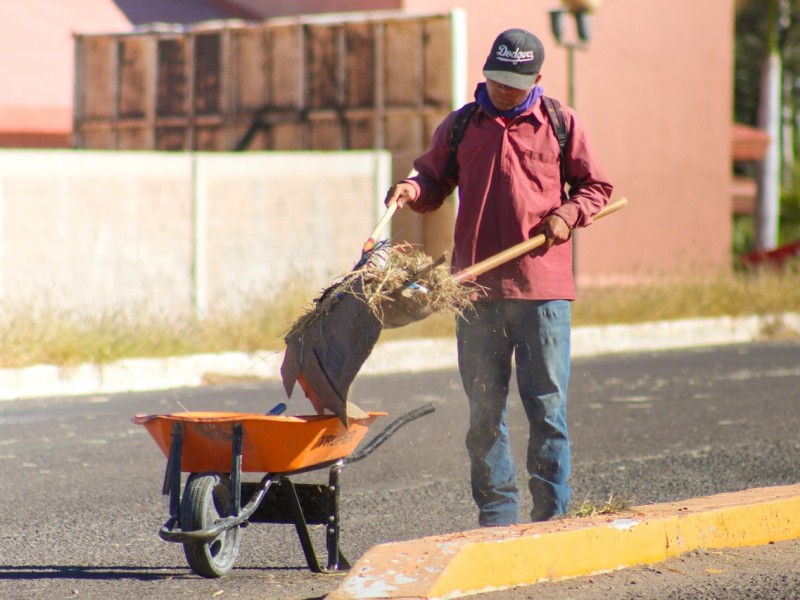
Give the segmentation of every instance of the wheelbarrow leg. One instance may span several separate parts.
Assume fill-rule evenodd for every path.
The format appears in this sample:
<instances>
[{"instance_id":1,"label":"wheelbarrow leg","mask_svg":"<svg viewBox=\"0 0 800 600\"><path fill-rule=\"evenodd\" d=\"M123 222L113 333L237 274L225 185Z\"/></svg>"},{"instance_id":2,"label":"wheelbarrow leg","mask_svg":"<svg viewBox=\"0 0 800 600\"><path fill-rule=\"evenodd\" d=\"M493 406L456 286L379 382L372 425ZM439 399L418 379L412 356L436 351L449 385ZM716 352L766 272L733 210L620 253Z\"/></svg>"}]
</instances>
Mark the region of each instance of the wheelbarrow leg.
<instances>
[{"instance_id":1,"label":"wheelbarrow leg","mask_svg":"<svg viewBox=\"0 0 800 600\"><path fill-rule=\"evenodd\" d=\"M309 533L306 519L294 484L287 478L281 479L280 484L285 490L286 501L296 529L309 569L316 573L330 573L350 569L350 564L340 551L339 544L339 526L338 493L339 473L345 464L341 460L331 468L328 490L330 494L326 502L327 512L327 517L324 523L326 530L326 543L328 554L328 561L326 567L321 567L318 559Z\"/></svg>"},{"instance_id":2,"label":"wheelbarrow leg","mask_svg":"<svg viewBox=\"0 0 800 600\"><path fill-rule=\"evenodd\" d=\"M177 421L172 424L172 438L169 455L162 488L162 495L170 495L169 503L170 519L178 520L180 507L181 495L181 474L182 452L183 426L181 422Z\"/></svg>"},{"instance_id":3,"label":"wheelbarrow leg","mask_svg":"<svg viewBox=\"0 0 800 600\"><path fill-rule=\"evenodd\" d=\"M328 570L349 570L351 566L347 560L341 552L339 544L340 532L339 501L339 478L341 471L344 467L344 462L340 461L331 468L329 475L329 488L333 495L333 499L331 508L326 527L326 535L328 555Z\"/></svg>"},{"instance_id":4,"label":"wheelbarrow leg","mask_svg":"<svg viewBox=\"0 0 800 600\"><path fill-rule=\"evenodd\" d=\"M233 428L232 451L232 461L230 477L231 487L231 504L229 514L235 518L239 515L241 508L241 487L243 432L243 428L241 423L234 423Z\"/></svg>"},{"instance_id":5,"label":"wheelbarrow leg","mask_svg":"<svg viewBox=\"0 0 800 600\"><path fill-rule=\"evenodd\" d=\"M290 513L293 519L297 534L300 542L309 568L312 572L319 573L324 572L319 563L310 537L307 525L298 496L293 483L288 478L284 478L279 481L281 487L285 489L286 497Z\"/></svg>"}]
</instances>

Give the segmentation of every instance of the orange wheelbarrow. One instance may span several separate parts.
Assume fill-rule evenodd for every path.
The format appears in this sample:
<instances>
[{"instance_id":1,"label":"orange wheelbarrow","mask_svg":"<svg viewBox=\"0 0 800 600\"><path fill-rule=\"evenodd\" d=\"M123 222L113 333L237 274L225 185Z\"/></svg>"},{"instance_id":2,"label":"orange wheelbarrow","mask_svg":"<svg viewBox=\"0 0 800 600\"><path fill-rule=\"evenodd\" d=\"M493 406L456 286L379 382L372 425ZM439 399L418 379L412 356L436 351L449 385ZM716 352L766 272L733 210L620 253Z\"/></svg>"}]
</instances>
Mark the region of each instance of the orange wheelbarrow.
<instances>
[{"instance_id":1,"label":"orange wheelbarrow","mask_svg":"<svg viewBox=\"0 0 800 600\"><path fill-rule=\"evenodd\" d=\"M165 541L182 543L189 568L198 575L211 578L222 577L232 569L239 552L243 527L251 523L294 524L310 571L326 574L351 568L339 547L339 474L346 464L361 460L373 452L401 427L411 421L434 411L434 406L429 404L408 412L394 421L358 452L353 453L375 419L388 413L372 412L362 419L351 419L347 429L338 417L325 415L291 416L217 412L191 412L133 417L133 422L144 426L164 453L167 463L162 493L169 496L170 516L158 533ZM307 525L318 524L326 525L327 564L323 568L317 557ZM293 483L290 476L329 467L328 484ZM265 472L259 483L242 481L242 472ZM181 493L182 472L190 473Z\"/></svg>"}]
</instances>

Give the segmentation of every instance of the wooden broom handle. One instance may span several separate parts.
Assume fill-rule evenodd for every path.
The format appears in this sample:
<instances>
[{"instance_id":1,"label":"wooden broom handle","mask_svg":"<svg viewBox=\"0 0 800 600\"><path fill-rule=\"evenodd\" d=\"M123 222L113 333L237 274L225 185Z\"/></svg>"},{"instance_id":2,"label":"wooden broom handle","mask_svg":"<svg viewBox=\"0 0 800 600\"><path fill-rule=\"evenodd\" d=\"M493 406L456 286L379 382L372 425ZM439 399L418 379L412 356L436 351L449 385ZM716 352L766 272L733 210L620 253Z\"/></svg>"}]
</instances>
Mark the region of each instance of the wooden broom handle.
<instances>
[{"instance_id":1,"label":"wooden broom handle","mask_svg":"<svg viewBox=\"0 0 800 600\"><path fill-rule=\"evenodd\" d=\"M374 246L377 239L398 208L397 207L396 201L392 200L389 204L385 213L376 226L374 230L368 239L364 244L362 248L362 253L370 251Z\"/></svg>"},{"instance_id":2,"label":"wooden broom handle","mask_svg":"<svg viewBox=\"0 0 800 600\"><path fill-rule=\"evenodd\" d=\"M452 277L458 283L475 279L476 277L513 259L528 253L544 244L546 238L542 233L475 264L460 271ZM595 220L600 219L621 209L626 206L628 202L627 198L623 198L608 204L600 211L593 216Z\"/></svg>"}]
</instances>

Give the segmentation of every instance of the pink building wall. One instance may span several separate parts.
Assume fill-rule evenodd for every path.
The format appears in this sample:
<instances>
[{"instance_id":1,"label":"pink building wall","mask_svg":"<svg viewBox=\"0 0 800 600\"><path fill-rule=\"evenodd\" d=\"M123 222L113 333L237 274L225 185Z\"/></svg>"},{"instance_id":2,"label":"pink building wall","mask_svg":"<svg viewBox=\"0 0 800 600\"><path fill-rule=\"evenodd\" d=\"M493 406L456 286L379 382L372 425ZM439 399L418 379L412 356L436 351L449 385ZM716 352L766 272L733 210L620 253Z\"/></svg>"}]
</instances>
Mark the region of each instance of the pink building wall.
<instances>
[{"instance_id":1,"label":"pink building wall","mask_svg":"<svg viewBox=\"0 0 800 600\"><path fill-rule=\"evenodd\" d=\"M575 108L587 124L593 144L616 188L614 197L627 196L631 204L625 210L577 236L578 270L587 279L599 281L682 272L709 271L727 268L731 260L731 132L733 97L733 70L734 0L699 2L692 0L607 0L592 16L592 36L587 51L575 51ZM446 9L458 4L468 13L470 92L482 78L481 71L488 47L497 32L510 27L524 27L540 35L547 50L542 82L545 92L566 102L568 93L567 50L558 46L550 30L548 10L556 3L499 0L489 3L479 0L407 0L403 5L408 11ZM576 39L570 26L565 40Z\"/></svg>"},{"instance_id":2,"label":"pink building wall","mask_svg":"<svg viewBox=\"0 0 800 600\"><path fill-rule=\"evenodd\" d=\"M597 280L648 276L679 272L711 271L727 267L731 260L731 146L734 9L734 1L696 2L692 0L608 0L592 16L592 37L587 50L575 52L575 107L588 126L593 143L616 189L615 196L629 197L629 208L577 236L578 270L587 279ZM547 49L542 84L548 94L567 100L567 50L559 48L550 31L548 3L529 3L522 18L518 2L467 0L460 3L468 13L470 54L469 67L471 85L479 81L486 50L498 31L511 27L526 27L540 35ZM406 1L409 11L436 4L444 8L452 2Z\"/></svg>"},{"instance_id":3,"label":"pink building wall","mask_svg":"<svg viewBox=\"0 0 800 600\"><path fill-rule=\"evenodd\" d=\"M50 0L25 0L20 2L1 2L0 8L0 79L3 83L3 92L0 98L0 147L69 147L72 127L73 71L74 57L72 32L126 31L130 29L130 24L113 2L106 0L82 0L78 2L54 2Z\"/></svg>"}]
</instances>

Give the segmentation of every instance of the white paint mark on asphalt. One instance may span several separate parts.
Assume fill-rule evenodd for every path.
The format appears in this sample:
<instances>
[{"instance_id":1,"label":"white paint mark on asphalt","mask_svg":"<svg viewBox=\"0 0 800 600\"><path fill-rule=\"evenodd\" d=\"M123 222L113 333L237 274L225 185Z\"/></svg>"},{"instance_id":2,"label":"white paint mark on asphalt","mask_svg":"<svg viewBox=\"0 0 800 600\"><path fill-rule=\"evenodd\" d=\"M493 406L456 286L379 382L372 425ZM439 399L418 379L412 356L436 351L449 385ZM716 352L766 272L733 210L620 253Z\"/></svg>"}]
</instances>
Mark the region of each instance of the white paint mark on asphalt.
<instances>
[{"instance_id":1,"label":"white paint mark on asphalt","mask_svg":"<svg viewBox=\"0 0 800 600\"><path fill-rule=\"evenodd\" d=\"M755 373L751 370L747 369L743 369L726 374L719 377L720 380L724 380L743 381L751 379L755 377Z\"/></svg>"},{"instance_id":2,"label":"white paint mark on asphalt","mask_svg":"<svg viewBox=\"0 0 800 600\"><path fill-rule=\"evenodd\" d=\"M447 401L444 398L438 395L428 394L414 394L410 397L414 400L422 402L434 403L443 404Z\"/></svg>"},{"instance_id":3,"label":"white paint mark on asphalt","mask_svg":"<svg viewBox=\"0 0 800 600\"><path fill-rule=\"evenodd\" d=\"M652 401L652 398L648 396L625 396L621 397L616 397L611 399L612 402L621 403L641 403L648 402Z\"/></svg>"},{"instance_id":4,"label":"white paint mark on asphalt","mask_svg":"<svg viewBox=\"0 0 800 600\"><path fill-rule=\"evenodd\" d=\"M755 371L748 369L742 369L721 375L716 379L723 380L743 381L753 379L781 378L792 377L796 377L800 378L800 368L776 368L776 369L761 371Z\"/></svg>"},{"instance_id":5,"label":"white paint mark on asphalt","mask_svg":"<svg viewBox=\"0 0 800 600\"><path fill-rule=\"evenodd\" d=\"M703 448L691 451L690 454L693 458L704 458L710 454L712 447L706 444Z\"/></svg>"}]
</instances>

